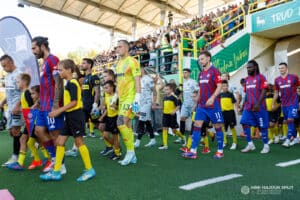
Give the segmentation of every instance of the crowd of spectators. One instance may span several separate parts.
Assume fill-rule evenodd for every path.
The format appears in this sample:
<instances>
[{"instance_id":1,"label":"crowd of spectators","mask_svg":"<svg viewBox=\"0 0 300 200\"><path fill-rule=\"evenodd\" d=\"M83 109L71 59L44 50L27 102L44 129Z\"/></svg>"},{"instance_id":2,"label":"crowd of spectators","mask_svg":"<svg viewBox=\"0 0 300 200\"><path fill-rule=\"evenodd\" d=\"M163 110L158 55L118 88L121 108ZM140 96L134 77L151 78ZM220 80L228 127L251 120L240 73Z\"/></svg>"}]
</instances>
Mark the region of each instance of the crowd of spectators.
<instances>
[{"instance_id":1,"label":"crowd of spectators","mask_svg":"<svg viewBox=\"0 0 300 200\"><path fill-rule=\"evenodd\" d=\"M176 71L177 67L178 55L179 50L178 49L181 38L179 31L180 29L187 30L197 30L194 37L197 39L197 51L208 50L216 46L223 44L225 40L233 35L240 30L244 28L244 15L239 15L242 13L248 14L249 5L260 0L244 0L243 4L232 4L222 8L217 8L215 12L212 11L202 16L197 16L187 23L175 24L174 25L170 23L171 19L169 19L169 26L166 28L157 30L153 33L130 42L130 55L140 55L140 60L142 65L152 66L159 65L166 62L169 63L164 65L164 71L169 71L172 64L172 70ZM97 65L103 65L115 61L117 57L114 49L103 52L96 56L95 60ZM183 40L184 56L192 56L193 43L192 40L193 37L190 32L183 32ZM267 0L263 2L266 5L280 0ZM168 46L173 50L166 52L166 46Z\"/></svg>"}]
</instances>

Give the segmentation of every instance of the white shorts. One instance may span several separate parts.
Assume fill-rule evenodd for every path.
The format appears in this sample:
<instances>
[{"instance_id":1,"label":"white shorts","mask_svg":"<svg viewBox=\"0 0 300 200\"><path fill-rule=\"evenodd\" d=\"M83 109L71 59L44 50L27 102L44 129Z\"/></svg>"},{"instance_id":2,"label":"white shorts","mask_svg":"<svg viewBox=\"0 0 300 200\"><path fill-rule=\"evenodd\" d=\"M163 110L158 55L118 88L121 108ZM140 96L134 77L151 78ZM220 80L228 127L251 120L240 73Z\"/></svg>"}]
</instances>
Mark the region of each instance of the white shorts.
<instances>
[{"instance_id":1,"label":"white shorts","mask_svg":"<svg viewBox=\"0 0 300 200\"><path fill-rule=\"evenodd\" d=\"M151 113L152 103L150 102L151 103L143 104L141 105L140 112L139 120L144 121L151 121Z\"/></svg>"},{"instance_id":2,"label":"white shorts","mask_svg":"<svg viewBox=\"0 0 300 200\"><path fill-rule=\"evenodd\" d=\"M22 115L22 113L15 115L14 115L10 112L8 112L7 115L7 129L11 129L13 127L23 126L24 125L24 121Z\"/></svg>"},{"instance_id":3,"label":"white shorts","mask_svg":"<svg viewBox=\"0 0 300 200\"><path fill-rule=\"evenodd\" d=\"M183 104L181 107L180 117L181 115L181 117L185 117L188 118L192 116L192 106L187 106Z\"/></svg>"}]
</instances>

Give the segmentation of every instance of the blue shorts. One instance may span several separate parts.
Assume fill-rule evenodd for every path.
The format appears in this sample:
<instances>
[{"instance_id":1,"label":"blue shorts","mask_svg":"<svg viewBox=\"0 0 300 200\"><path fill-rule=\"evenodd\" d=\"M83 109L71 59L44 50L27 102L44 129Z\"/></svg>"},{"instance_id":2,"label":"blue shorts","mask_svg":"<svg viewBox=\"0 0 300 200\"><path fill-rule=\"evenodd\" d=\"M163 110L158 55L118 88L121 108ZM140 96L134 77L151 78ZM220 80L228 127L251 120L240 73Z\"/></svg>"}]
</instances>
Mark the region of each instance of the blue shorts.
<instances>
[{"instance_id":1,"label":"blue shorts","mask_svg":"<svg viewBox=\"0 0 300 200\"><path fill-rule=\"evenodd\" d=\"M224 121L221 109L218 107L211 108L207 108L197 107L195 118L195 121L204 121L206 122L210 120L213 124L222 123L224 123Z\"/></svg>"},{"instance_id":2,"label":"blue shorts","mask_svg":"<svg viewBox=\"0 0 300 200\"><path fill-rule=\"evenodd\" d=\"M294 105L296 106L286 106L282 107L283 117L284 115L284 120L291 119L291 118L294 119L299 117L298 114L298 105Z\"/></svg>"},{"instance_id":3,"label":"blue shorts","mask_svg":"<svg viewBox=\"0 0 300 200\"><path fill-rule=\"evenodd\" d=\"M64 122L64 115L62 114L59 116L55 118L49 118L49 115L48 117L49 112L47 111L38 111L37 116L36 122L36 126L46 127L49 130L47 131L61 130L63 126Z\"/></svg>"},{"instance_id":4,"label":"blue shorts","mask_svg":"<svg viewBox=\"0 0 300 200\"><path fill-rule=\"evenodd\" d=\"M268 128L269 123L268 116L268 112L265 110L267 109L260 109L260 111L256 112L253 111L243 110L242 116L240 122L243 125L247 125L261 128L265 129Z\"/></svg>"}]
</instances>

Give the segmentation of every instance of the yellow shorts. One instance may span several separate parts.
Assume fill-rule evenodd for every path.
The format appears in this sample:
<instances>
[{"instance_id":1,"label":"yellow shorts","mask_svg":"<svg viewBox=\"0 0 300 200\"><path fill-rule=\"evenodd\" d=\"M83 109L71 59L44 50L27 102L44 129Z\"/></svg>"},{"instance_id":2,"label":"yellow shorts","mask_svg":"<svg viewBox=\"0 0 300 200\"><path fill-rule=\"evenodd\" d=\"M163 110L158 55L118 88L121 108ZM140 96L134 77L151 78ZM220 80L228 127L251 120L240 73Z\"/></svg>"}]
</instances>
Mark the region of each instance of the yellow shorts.
<instances>
[{"instance_id":1,"label":"yellow shorts","mask_svg":"<svg viewBox=\"0 0 300 200\"><path fill-rule=\"evenodd\" d=\"M118 114L119 116L123 116L129 118L129 119L133 119L135 114L132 112L131 105L133 103L129 102L131 103L125 102L121 102L123 103L119 103L118 110Z\"/></svg>"}]
</instances>

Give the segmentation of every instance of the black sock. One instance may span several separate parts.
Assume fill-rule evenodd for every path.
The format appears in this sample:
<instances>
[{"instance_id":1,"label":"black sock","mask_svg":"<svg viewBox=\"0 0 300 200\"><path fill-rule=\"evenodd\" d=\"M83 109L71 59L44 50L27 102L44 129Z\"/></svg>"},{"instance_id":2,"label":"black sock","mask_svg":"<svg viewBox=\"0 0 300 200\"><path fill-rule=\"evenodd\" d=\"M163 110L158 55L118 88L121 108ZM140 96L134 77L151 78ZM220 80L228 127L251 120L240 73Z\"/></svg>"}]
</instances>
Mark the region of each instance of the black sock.
<instances>
[{"instance_id":1,"label":"black sock","mask_svg":"<svg viewBox=\"0 0 300 200\"><path fill-rule=\"evenodd\" d=\"M180 131L184 136L185 134L185 121L180 121Z\"/></svg>"},{"instance_id":2,"label":"black sock","mask_svg":"<svg viewBox=\"0 0 300 200\"><path fill-rule=\"evenodd\" d=\"M153 128L151 122L152 121L147 121L145 122L146 124L146 132L149 132L150 139L153 139L154 137L154 133Z\"/></svg>"},{"instance_id":3,"label":"black sock","mask_svg":"<svg viewBox=\"0 0 300 200\"><path fill-rule=\"evenodd\" d=\"M145 132L145 122L140 120L138 121L137 132L138 134L137 139L141 140L142 137Z\"/></svg>"},{"instance_id":4,"label":"black sock","mask_svg":"<svg viewBox=\"0 0 300 200\"><path fill-rule=\"evenodd\" d=\"M19 136L14 136L13 139L13 154L15 155L19 155L20 147L20 139L21 135Z\"/></svg>"}]
</instances>

